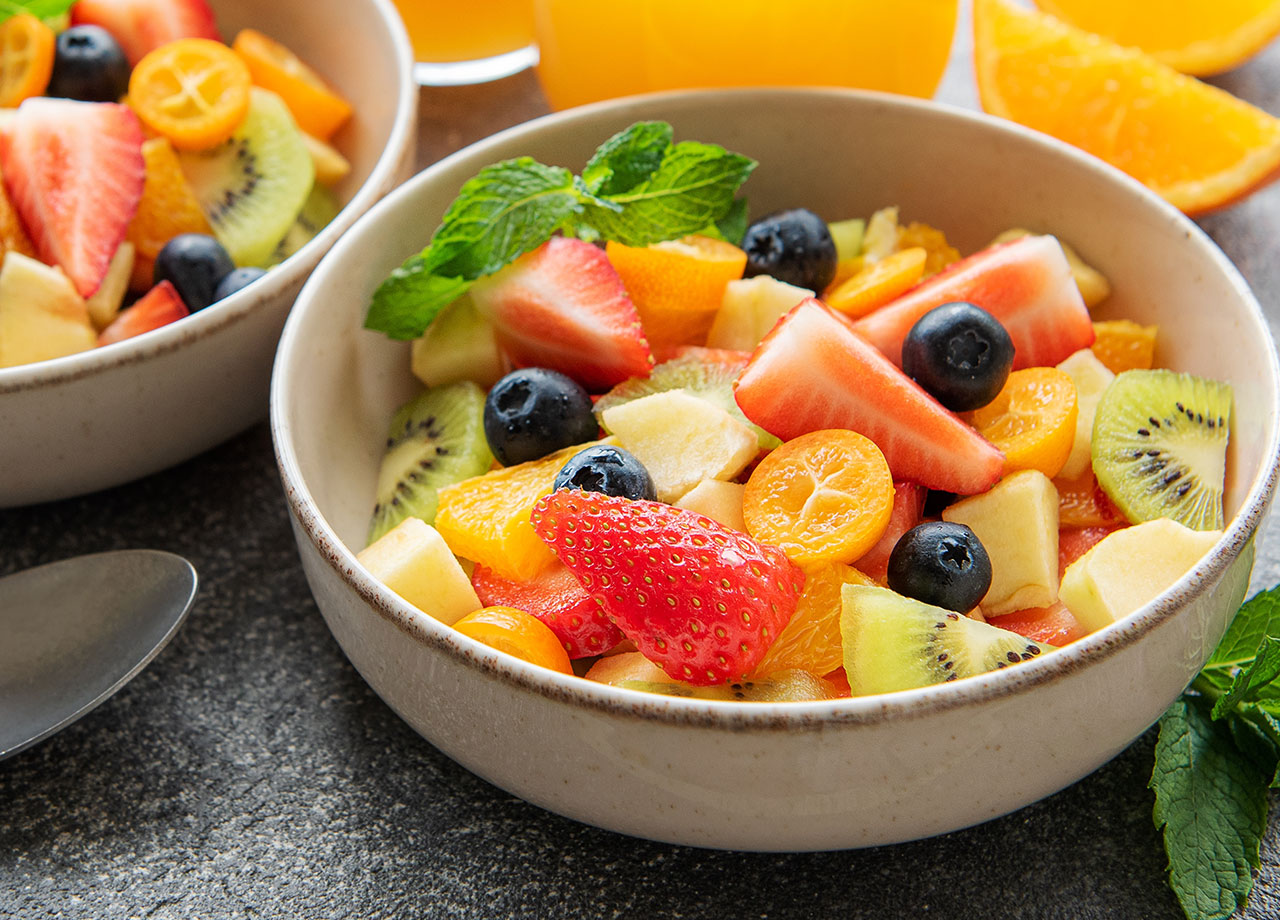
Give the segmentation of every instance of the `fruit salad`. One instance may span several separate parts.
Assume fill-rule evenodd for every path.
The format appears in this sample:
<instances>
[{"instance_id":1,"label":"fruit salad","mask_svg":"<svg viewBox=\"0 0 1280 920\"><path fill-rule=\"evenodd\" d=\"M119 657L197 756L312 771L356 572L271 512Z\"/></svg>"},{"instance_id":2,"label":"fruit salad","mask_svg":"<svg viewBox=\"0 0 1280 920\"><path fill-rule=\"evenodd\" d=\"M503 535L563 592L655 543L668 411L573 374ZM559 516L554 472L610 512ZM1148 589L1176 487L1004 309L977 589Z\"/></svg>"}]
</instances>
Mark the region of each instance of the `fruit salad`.
<instances>
[{"instance_id":1,"label":"fruit salad","mask_svg":"<svg viewBox=\"0 0 1280 920\"><path fill-rule=\"evenodd\" d=\"M1183 576L1221 537L1231 387L1158 366L1159 328L1092 317L1110 295L1109 282L1055 236L1014 228L964 257L937 227L903 220L893 206L861 218L790 208L749 221L738 188L755 165L711 145L681 148L664 124L638 124L606 142L578 178L524 159L495 165L467 184L428 246L378 289L366 324L411 339L411 370L425 387L391 419L362 565L408 602L473 639L564 674L642 691L721 700L810 700L898 691L961 679L1037 658L1129 615ZM672 160L718 192L666 200L661 214L628 210L676 186ZM555 213L516 213L539 195L580 198Z\"/></svg>"},{"instance_id":2,"label":"fruit salad","mask_svg":"<svg viewBox=\"0 0 1280 920\"><path fill-rule=\"evenodd\" d=\"M351 116L352 106L286 47L254 29L244 29L227 45L205 0L83 0L40 5L42 15L61 5L64 13L49 21L6 7L0 26L0 195L0 368L55 358L120 341L184 318L243 288L308 242L340 209L332 187L350 172L350 165L329 141Z\"/></svg>"}]
</instances>

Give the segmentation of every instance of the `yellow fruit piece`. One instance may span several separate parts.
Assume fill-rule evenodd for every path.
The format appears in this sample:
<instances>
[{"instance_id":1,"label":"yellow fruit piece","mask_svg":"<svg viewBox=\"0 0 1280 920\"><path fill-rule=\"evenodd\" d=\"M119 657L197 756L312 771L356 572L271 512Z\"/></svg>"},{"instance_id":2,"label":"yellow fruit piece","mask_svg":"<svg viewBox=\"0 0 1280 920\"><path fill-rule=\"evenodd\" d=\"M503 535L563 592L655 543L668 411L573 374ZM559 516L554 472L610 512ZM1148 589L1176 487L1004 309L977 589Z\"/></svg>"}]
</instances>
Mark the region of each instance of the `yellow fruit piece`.
<instances>
[{"instance_id":1,"label":"yellow fruit piece","mask_svg":"<svg viewBox=\"0 0 1280 920\"><path fill-rule=\"evenodd\" d=\"M2 182L0 182L0 256L11 250L33 258L38 258L35 249L17 212L12 203Z\"/></svg>"},{"instance_id":2,"label":"yellow fruit piece","mask_svg":"<svg viewBox=\"0 0 1280 920\"><path fill-rule=\"evenodd\" d=\"M938 273L961 258L959 251L949 244L943 231L924 223L913 222L904 227L899 227L897 246L900 251L916 247L922 248L926 253L926 258L923 276L928 277Z\"/></svg>"},{"instance_id":3,"label":"yellow fruit piece","mask_svg":"<svg viewBox=\"0 0 1280 920\"><path fill-rule=\"evenodd\" d=\"M154 259L166 243L175 236L185 233L211 234L212 230L181 169L177 153L167 139L158 137L143 142L142 148L145 170L143 193L134 216L127 229L126 238L135 248L132 290L145 290L151 288Z\"/></svg>"},{"instance_id":4,"label":"yellow fruit piece","mask_svg":"<svg viewBox=\"0 0 1280 920\"><path fill-rule=\"evenodd\" d=\"M1137 47L1166 64L1184 73L1205 76L1229 70L1244 62L1268 44L1280 31L1280 2L1273 0L1166 0L1154 5L1150 0L1034 0L1041 9L1082 29L1102 35L1122 45Z\"/></svg>"},{"instance_id":5,"label":"yellow fruit piece","mask_svg":"<svg viewBox=\"0 0 1280 920\"><path fill-rule=\"evenodd\" d=\"M695 235L642 247L631 247L612 241L606 244L606 254L620 277L640 316L646 337L656 354L683 345L703 345L722 302L727 284L742 277L747 257L744 251L726 241Z\"/></svg>"},{"instance_id":6,"label":"yellow fruit piece","mask_svg":"<svg viewBox=\"0 0 1280 920\"><path fill-rule=\"evenodd\" d=\"M486 645L530 663L566 674L573 674L569 657L552 630L537 618L527 612L504 606L490 606L464 616L453 625L458 632Z\"/></svg>"},{"instance_id":7,"label":"yellow fruit piece","mask_svg":"<svg viewBox=\"0 0 1280 920\"><path fill-rule=\"evenodd\" d=\"M858 255L841 260L837 264L835 275L827 288L828 291L833 291L846 281L860 273L866 264L866 259L862 255Z\"/></svg>"},{"instance_id":8,"label":"yellow fruit piece","mask_svg":"<svg viewBox=\"0 0 1280 920\"><path fill-rule=\"evenodd\" d=\"M843 652L840 628L842 601L841 590L844 584L873 585L873 581L855 568L844 564L834 563L815 571L807 576L803 592L791 619L771 646L751 676L757 678L788 669L801 669L820 674L827 674L843 666Z\"/></svg>"},{"instance_id":9,"label":"yellow fruit piece","mask_svg":"<svg viewBox=\"0 0 1280 920\"><path fill-rule=\"evenodd\" d=\"M1077 425L1077 394L1072 378L1064 371L1051 367L1033 367L1012 372L1002 390L991 403L969 414L969 420L980 433L1005 454L1004 475L1020 470L1037 470L1051 479L1059 473L1071 452Z\"/></svg>"},{"instance_id":10,"label":"yellow fruit piece","mask_svg":"<svg viewBox=\"0 0 1280 920\"><path fill-rule=\"evenodd\" d=\"M351 172L351 164L336 148L324 141L302 131L302 136L315 168L315 181L329 188L345 178Z\"/></svg>"},{"instance_id":11,"label":"yellow fruit piece","mask_svg":"<svg viewBox=\"0 0 1280 920\"><path fill-rule=\"evenodd\" d=\"M896 252L878 261L866 265L859 272L830 291L824 300L828 305L850 317L861 317L890 302L918 283L923 276L928 256L924 248L914 247Z\"/></svg>"},{"instance_id":12,"label":"yellow fruit piece","mask_svg":"<svg viewBox=\"0 0 1280 920\"><path fill-rule=\"evenodd\" d=\"M1074 249L1059 238L1055 237L1067 259L1071 272L1087 308L1092 309L1106 299L1111 293L1110 283L1103 274L1084 261ZM1015 228L1003 232L993 239L989 245L996 245L1034 235L1031 231L1019 228Z\"/></svg>"},{"instance_id":13,"label":"yellow fruit piece","mask_svg":"<svg viewBox=\"0 0 1280 920\"><path fill-rule=\"evenodd\" d=\"M1072 27L1045 14L1020 8L1009 0L975 0L975 67L982 106L989 112L1049 134L1097 156L1134 177L1188 214L1197 214L1230 203L1280 174L1280 120L1222 91L1181 74L1142 53Z\"/></svg>"},{"instance_id":14,"label":"yellow fruit piece","mask_svg":"<svg viewBox=\"0 0 1280 920\"><path fill-rule=\"evenodd\" d=\"M584 444L565 449L541 459L492 471L439 490L439 505L434 524L455 554L490 568L501 577L521 581L530 579L558 561L551 550L537 535L530 521L530 514L538 499L551 492L555 476L570 457L591 444ZM607 439L599 443L617 444L616 439Z\"/></svg>"},{"instance_id":15,"label":"yellow fruit piece","mask_svg":"<svg viewBox=\"0 0 1280 920\"><path fill-rule=\"evenodd\" d=\"M470 580L436 528L415 517L408 517L359 553L356 558L370 573L388 588L422 611L446 624L452 624L481 606Z\"/></svg>"},{"instance_id":16,"label":"yellow fruit piece","mask_svg":"<svg viewBox=\"0 0 1280 920\"><path fill-rule=\"evenodd\" d=\"M221 42L202 38L183 38L161 45L142 58L131 73L128 91L130 104L142 122L183 150L205 150L227 140L244 119L250 104L250 73L243 60Z\"/></svg>"},{"instance_id":17,"label":"yellow fruit piece","mask_svg":"<svg viewBox=\"0 0 1280 920\"><path fill-rule=\"evenodd\" d=\"M1091 348L1094 354L1112 373L1117 374L1129 369L1151 369L1154 365L1154 356L1158 326L1144 326L1129 320L1093 322L1096 338Z\"/></svg>"}]
</instances>

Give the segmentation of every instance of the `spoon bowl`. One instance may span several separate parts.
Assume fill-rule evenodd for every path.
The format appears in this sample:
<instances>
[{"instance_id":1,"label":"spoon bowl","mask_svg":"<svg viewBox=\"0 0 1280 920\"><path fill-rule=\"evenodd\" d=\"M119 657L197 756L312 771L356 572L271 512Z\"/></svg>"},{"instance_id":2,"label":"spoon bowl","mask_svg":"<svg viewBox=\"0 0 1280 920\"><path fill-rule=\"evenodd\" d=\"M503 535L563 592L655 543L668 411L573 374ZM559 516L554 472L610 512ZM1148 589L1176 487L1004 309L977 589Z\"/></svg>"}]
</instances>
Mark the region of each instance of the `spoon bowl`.
<instances>
[{"instance_id":1,"label":"spoon bowl","mask_svg":"<svg viewBox=\"0 0 1280 920\"><path fill-rule=\"evenodd\" d=\"M43 565L0 578L0 730L0 760L13 755L78 720L116 692L145 667L169 641L184 621L196 592L197 576L191 564L179 556L154 550L128 550L81 556Z\"/></svg>"}]
</instances>

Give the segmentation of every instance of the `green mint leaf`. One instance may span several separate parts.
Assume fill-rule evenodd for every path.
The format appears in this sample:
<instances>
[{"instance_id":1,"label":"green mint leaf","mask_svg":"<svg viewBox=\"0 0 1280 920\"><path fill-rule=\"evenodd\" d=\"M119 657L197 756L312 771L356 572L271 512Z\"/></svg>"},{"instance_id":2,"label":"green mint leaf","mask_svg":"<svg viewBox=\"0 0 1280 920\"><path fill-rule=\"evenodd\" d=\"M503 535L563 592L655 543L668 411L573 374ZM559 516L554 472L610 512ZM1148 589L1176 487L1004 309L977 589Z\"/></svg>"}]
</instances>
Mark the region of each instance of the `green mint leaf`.
<instances>
[{"instance_id":1,"label":"green mint leaf","mask_svg":"<svg viewBox=\"0 0 1280 920\"><path fill-rule=\"evenodd\" d=\"M42 20L51 19L62 16L67 13L74 4L75 0L0 0L0 22L22 13L29 13Z\"/></svg>"},{"instance_id":2,"label":"green mint leaf","mask_svg":"<svg viewBox=\"0 0 1280 920\"><path fill-rule=\"evenodd\" d=\"M1280 787L1280 721L1269 713L1257 707L1246 707L1242 710L1231 714L1226 721L1238 748L1251 759L1264 776L1271 776L1270 784L1272 788Z\"/></svg>"},{"instance_id":3,"label":"green mint leaf","mask_svg":"<svg viewBox=\"0 0 1280 920\"><path fill-rule=\"evenodd\" d=\"M609 138L597 150L583 171L582 178L586 186L594 195L609 196L629 191L648 179L659 167L672 144L673 130L666 122L639 122Z\"/></svg>"},{"instance_id":4,"label":"green mint leaf","mask_svg":"<svg viewBox=\"0 0 1280 920\"><path fill-rule=\"evenodd\" d=\"M1225 920L1245 904L1252 885L1252 871L1259 863L1259 844L1267 823L1267 780L1250 759L1236 747L1226 726L1216 722L1195 702L1184 698L1175 703L1161 719L1150 786L1155 792L1154 822L1162 830L1169 863L1170 883L1189 920Z\"/></svg>"},{"instance_id":5,"label":"green mint leaf","mask_svg":"<svg viewBox=\"0 0 1280 920\"><path fill-rule=\"evenodd\" d=\"M383 281L375 293L365 319L365 328L382 332L394 339L412 339L421 335L443 308L467 290L472 282L466 279L433 274L428 270L424 258L420 255L412 257Z\"/></svg>"},{"instance_id":6,"label":"green mint leaf","mask_svg":"<svg viewBox=\"0 0 1280 920\"><path fill-rule=\"evenodd\" d=\"M1280 675L1280 639L1266 635L1258 649L1255 657L1247 666L1237 672L1227 693L1216 700L1212 710L1213 718L1220 719L1240 705L1257 701L1269 695L1275 696L1276 689L1270 686Z\"/></svg>"},{"instance_id":7,"label":"green mint leaf","mask_svg":"<svg viewBox=\"0 0 1280 920\"><path fill-rule=\"evenodd\" d=\"M1223 638L1204 666L1205 671L1233 672L1237 668L1245 667L1253 660L1267 635L1280 637L1280 585L1271 589L1259 592L1242 605Z\"/></svg>"},{"instance_id":8,"label":"green mint leaf","mask_svg":"<svg viewBox=\"0 0 1280 920\"><path fill-rule=\"evenodd\" d=\"M747 200L744 196L735 199L728 212L714 224L722 238L736 246L741 246L748 226Z\"/></svg>"},{"instance_id":9,"label":"green mint leaf","mask_svg":"<svg viewBox=\"0 0 1280 920\"><path fill-rule=\"evenodd\" d=\"M632 246L641 246L694 233L723 218L733 206L734 196L756 165L752 159L726 151L720 146L693 142L681 142L668 150L657 170L645 181L626 192L609 196L610 200L621 207L621 212L613 212L592 204L586 204L583 220L607 238Z\"/></svg>"}]
</instances>

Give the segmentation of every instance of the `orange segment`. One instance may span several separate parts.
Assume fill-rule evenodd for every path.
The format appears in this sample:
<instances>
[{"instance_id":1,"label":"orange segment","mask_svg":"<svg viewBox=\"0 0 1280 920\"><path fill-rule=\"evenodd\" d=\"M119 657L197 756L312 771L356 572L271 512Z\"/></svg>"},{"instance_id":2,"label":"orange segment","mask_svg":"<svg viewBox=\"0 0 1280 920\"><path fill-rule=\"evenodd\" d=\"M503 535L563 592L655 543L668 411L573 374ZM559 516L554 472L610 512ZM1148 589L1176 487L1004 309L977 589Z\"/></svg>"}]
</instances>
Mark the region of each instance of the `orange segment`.
<instances>
[{"instance_id":1,"label":"orange segment","mask_svg":"<svg viewBox=\"0 0 1280 920\"><path fill-rule=\"evenodd\" d=\"M177 155L169 141L161 137L144 141L142 147L145 169L143 193L136 212L126 231L126 239L133 243L136 251L133 278L129 287L135 290L148 290L151 286L154 260L163 246L173 237L183 233L212 233L209 223L185 178Z\"/></svg>"},{"instance_id":2,"label":"orange segment","mask_svg":"<svg viewBox=\"0 0 1280 920\"><path fill-rule=\"evenodd\" d=\"M0 23L0 107L15 107L25 99L41 95L47 87L51 76L55 53L56 33L31 13L20 13Z\"/></svg>"},{"instance_id":3,"label":"orange segment","mask_svg":"<svg viewBox=\"0 0 1280 920\"><path fill-rule=\"evenodd\" d=\"M1102 35L1122 45L1137 47L1166 64L1185 73L1206 76L1232 69L1258 52L1280 32L1280 2L1273 0L1165 0L1155 5L1150 0L1034 0L1041 9L1082 29Z\"/></svg>"},{"instance_id":4,"label":"orange segment","mask_svg":"<svg viewBox=\"0 0 1280 920\"><path fill-rule=\"evenodd\" d=\"M439 505L434 525L455 554L490 568L501 577L521 581L528 580L557 562L555 555L537 535L530 521L530 513L538 499L551 492L555 476L566 461L590 443L568 448L541 459L492 471L439 490ZM616 439L606 439L602 443L617 444Z\"/></svg>"},{"instance_id":5,"label":"orange segment","mask_svg":"<svg viewBox=\"0 0 1280 920\"><path fill-rule=\"evenodd\" d=\"M991 403L969 414L969 420L982 435L1005 454L1004 475L1018 470L1035 469L1052 478L1060 472L1070 453L1074 439L1078 409L1076 387L1068 374L1054 367L1033 367L1012 372L1002 390Z\"/></svg>"},{"instance_id":6,"label":"orange segment","mask_svg":"<svg viewBox=\"0 0 1280 920\"><path fill-rule=\"evenodd\" d=\"M905 227L899 226L897 248L902 250L914 247L919 247L925 250L927 256L924 268L924 276L928 277L941 271L961 258L959 251L949 244L943 232L927 224L913 221Z\"/></svg>"},{"instance_id":7,"label":"orange segment","mask_svg":"<svg viewBox=\"0 0 1280 920\"><path fill-rule=\"evenodd\" d=\"M873 581L855 568L841 563L832 563L808 575L800 598L791 619L771 646L753 673L755 679L786 669L801 669L824 675L844 667L840 623L842 604L841 589L844 584L874 585Z\"/></svg>"},{"instance_id":8,"label":"orange segment","mask_svg":"<svg viewBox=\"0 0 1280 920\"><path fill-rule=\"evenodd\" d=\"M490 606L466 615L453 625L457 631L477 641L530 663L566 674L573 673L568 655L551 629L531 614L511 607Z\"/></svg>"},{"instance_id":9,"label":"orange segment","mask_svg":"<svg viewBox=\"0 0 1280 920\"><path fill-rule=\"evenodd\" d=\"M891 254L880 260L866 265L854 275L830 290L824 299L828 305L850 317L861 317L888 303L918 283L924 274L928 254L923 247L911 247Z\"/></svg>"},{"instance_id":10,"label":"orange segment","mask_svg":"<svg viewBox=\"0 0 1280 920\"><path fill-rule=\"evenodd\" d=\"M7 193L2 181L0 181L0 257L5 252L13 250L33 258L38 258L34 245L30 239L22 222Z\"/></svg>"},{"instance_id":11,"label":"orange segment","mask_svg":"<svg viewBox=\"0 0 1280 920\"><path fill-rule=\"evenodd\" d=\"M1088 469L1083 475L1073 480L1060 477L1053 480L1059 496L1059 523L1061 528L1107 527L1127 523L1123 515L1101 488L1092 470Z\"/></svg>"},{"instance_id":12,"label":"orange segment","mask_svg":"<svg viewBox=\"0 0 1280 920\"><path fill-rule=\"evenodd\" d=\"M744 494L743 516L749 533L757 540L780 547L793 561L807 567L834 562L852 562L877 543L889 523L894 491L890 470L879 448L865 436L843 428L811 432L787 442L767 455L750 475Z\"/></svg>"},{"instance_id":13,"label":"orange segment","mask_svg":"<svg viewBox=\"0 0 1280 920\"><path fill-rule=\"evenodd\" d=\"M727 283L742 278L747 258L745 251L725 241L694 235L645 247L630 247L610 240L606 246L606 254L639 312L646 337L656 353L683 345L703 345L723 298Z\"/></svg>"},{"instance_id":14,"label":"orange segment","mask_svg":"<svg viewBox=\"0 0 1280 920\"><path fill-rule=\"evenodd\" d=\"M220 42L198 38L186 38L167 43L150 52L139 61L130 78L128 97L130 104L144 124L171 141L176 148L183 150L201 150L210 148L228 139L243 120L249 108L251 82L248 69L237 55Z\"/></svg>"},{"instance_id":15,"label":"orange segment","mask_svg":"<svg viewBox=\"0 0 1280 920\"><path fill-rule=\"evenodd\" d=\"M323 78L284 45L253 29L244 29L235 37L232 47L247 65L253 83L280 96L284 101L303 131L326 141L350 118L352 111L350 103L327 84Z\"/></svg>"},{"instance_id":16,"label":"orange segment","mask_svg":"<svg viewBox=\"0 0 1280 920\"><path fill-rule=\"evenodd\" d=\"M1144 326L1129 320L1093 322L1096 338L1091 348L1097 358L1113 373L1118 374L1129 369L1151 369L1154 365L1154 355L1158 326Z\"/></svg>"},{"instance_id":17,"label":"orange segment","mask_svg":"<svg viewBox=\"0 0 1280 920\"><path fill-rule=\"evenodd\" d=\"M975 0L975 67L981 100L985 110L1049 134L1093 154L1123 170L1190 215L1228 204L1280 174L1280 120L1222 91L1181 74L1137 50L1125 48L1034 11L1021 9L1009 0Z\"/></svg>"}]
</instances>

